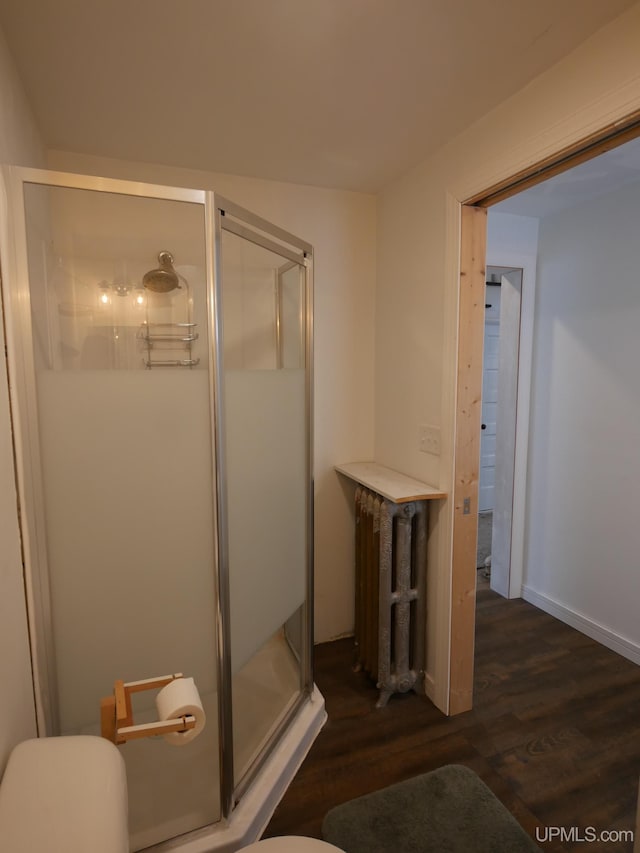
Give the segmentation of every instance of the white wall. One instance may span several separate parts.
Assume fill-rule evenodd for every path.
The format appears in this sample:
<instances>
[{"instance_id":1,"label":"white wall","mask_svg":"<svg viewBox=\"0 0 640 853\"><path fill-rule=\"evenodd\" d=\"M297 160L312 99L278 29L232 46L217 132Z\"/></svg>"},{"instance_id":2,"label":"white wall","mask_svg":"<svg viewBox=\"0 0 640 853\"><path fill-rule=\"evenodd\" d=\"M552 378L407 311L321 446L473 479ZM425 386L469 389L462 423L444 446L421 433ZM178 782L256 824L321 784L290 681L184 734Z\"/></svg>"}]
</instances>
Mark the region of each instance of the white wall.
<instances>
[{"instance_id":1,"label":"white wall","mask_svg":"<svg viewBox=\"0 0 640 853\"><path fill-rule=\"evenodd\" d=\"M640 662L640 573L637 568L640 545L639 505L640 387L638 379L637 341L640 324L640 241L640 181L622 190L540 220L540 231L534 349L534 374L528 479L527 550L525 597Z\"/></svg>"},{"instance_id":2,"label":"white wall","mask_svg":"<svg viewBox=\"0 0 640 853\"><path fill-rule=\"evenodd\" d=\"M16 506L16 497L7 380L3 360L0 364L0 685L0 774L2 773L9 753L14 745L24 739L35 735L35 724L19 534ZM0 163L42 166L44 156L37 128L16 72L3 35L0 30ZM6 201L0 189L0 217L6 218ZM3 329L0 321L0 353L4 347Z\"/></svg>"},{"instance_id":3,"label":"white wall","mask_svg":"<svg viewBox=\"0 0 640 853\"><path fill-rule=\"evenodd\" d=\"M636 4L555 66L380 193L378 219L378 270L376 304L376 458L382 463L431 482L451 493L453 482L459 247L459 203L640 107L640 5ZM447 708L448 697L452 506L449 500L435 514L429 546L429 609L427 651L427 687L440 708ZM420 422L441 425L441 458L417 452L417 427Z\"/></svg>"},{"instance_id":4,"label":"white wall","mask_svg":"<svg viewBox=\"0 0 640 853\"><path fill-rule=\"evenodd\" d=\"M486 261L488 266L518 267L526 259L536 259L538 243L538 219L533 217L502 213L491 207L488 213Z\"/></svg>"},{"instance_id":5,"label":"white wall","mask_svg":"<svg viewBox=\"0 0 640 853\"><path fill-rule=\"evenodd\" d=\"M315 574L315 635L318 643L353 630L354 577L353 572L353 521L345 488L332 468L337 463L373 457L373 329L375 286L376 199L370 195L337 190L330 190L249 178L83 156L62 152L49 152L49 166L54 169L173 185L212 189L313 244L315 256L315 517L316 521Z\"/></svg>"}]
</instances>

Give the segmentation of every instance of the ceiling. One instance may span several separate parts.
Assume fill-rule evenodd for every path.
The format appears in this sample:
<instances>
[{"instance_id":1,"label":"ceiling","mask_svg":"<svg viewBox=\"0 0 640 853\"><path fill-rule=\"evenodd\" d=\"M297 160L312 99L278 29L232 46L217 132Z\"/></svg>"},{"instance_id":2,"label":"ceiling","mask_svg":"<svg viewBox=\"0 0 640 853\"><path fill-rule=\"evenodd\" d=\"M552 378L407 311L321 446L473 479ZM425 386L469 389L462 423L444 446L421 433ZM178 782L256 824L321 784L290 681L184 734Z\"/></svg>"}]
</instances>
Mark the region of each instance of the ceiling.
<instances>
[{"instance_id":1,"label":"ceiling","mask_svg":"<svg viewBox=\"0 0 640 853\"><path fill-rule=\"evenodd\" d=\"M516 91L633 3L629 0L277 0L1 0L0 21L48 148L310 184L373 192L421 161L433 150Z\"/></svg>"}]
</instances>

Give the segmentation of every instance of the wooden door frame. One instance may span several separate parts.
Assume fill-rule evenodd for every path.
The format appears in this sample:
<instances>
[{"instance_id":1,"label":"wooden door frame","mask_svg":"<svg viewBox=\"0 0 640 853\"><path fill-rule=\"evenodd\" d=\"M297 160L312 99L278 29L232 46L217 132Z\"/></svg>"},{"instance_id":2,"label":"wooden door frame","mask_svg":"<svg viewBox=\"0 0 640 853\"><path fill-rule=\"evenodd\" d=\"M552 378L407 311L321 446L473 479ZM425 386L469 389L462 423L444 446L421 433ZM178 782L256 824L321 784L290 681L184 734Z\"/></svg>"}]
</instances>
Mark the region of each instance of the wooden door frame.
<instances>
[{"instance_id":1,"label":"wooden door frame","mask_svg":"<svg viewBox=\"0 0 640 853\"><path fill-rule=\"evenodd\" d=\"M451 716L471 709L473 694L477 531L484 322L487 210L480 207L463 205L461 211L459 302L458 319L458 345L454 463L452 555L449 708Z\"/></svg>"},{"instance_id":2,"label":"wooden door frame","mask_svg":"<svg viewBox=\"0 0 640 853\"><path fill-rule=\"evenodd\" d=\"M460 203L460 242L457 357L454 451L450 636L449 655L449 715L472 710L473 700L477 528L484 319L484 296L486 253L487 210L492 205L640 136L640 111L636 111L523 170Z\"/></svg>"}]
</instances>

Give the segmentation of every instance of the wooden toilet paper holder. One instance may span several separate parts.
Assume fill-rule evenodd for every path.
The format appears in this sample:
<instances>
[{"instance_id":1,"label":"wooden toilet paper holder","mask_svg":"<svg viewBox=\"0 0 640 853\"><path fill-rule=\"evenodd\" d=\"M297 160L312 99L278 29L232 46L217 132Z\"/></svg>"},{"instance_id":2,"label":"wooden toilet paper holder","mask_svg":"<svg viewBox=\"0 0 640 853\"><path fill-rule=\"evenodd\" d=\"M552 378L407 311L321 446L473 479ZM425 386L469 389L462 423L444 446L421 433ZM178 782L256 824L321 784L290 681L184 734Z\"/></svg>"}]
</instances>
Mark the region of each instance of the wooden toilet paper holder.
<instances>
[{"instance_id":1,"label":"wooden toilet paper holder","mask_svg":"<svg viewBox=\"0 0 640 853\"><path fill-rule=\"evenodd\" d=\"M189 714L178 718L134 725L131 697L132 693L161 688L175 680L184 676L181 672L170 675L125 683L121 680L115 680L113 695L101 699L101 735L117 745L125 743L129 740L166 734L174 732L184 732L196 727L196 718Z\"/></svg>"}]
</instances>

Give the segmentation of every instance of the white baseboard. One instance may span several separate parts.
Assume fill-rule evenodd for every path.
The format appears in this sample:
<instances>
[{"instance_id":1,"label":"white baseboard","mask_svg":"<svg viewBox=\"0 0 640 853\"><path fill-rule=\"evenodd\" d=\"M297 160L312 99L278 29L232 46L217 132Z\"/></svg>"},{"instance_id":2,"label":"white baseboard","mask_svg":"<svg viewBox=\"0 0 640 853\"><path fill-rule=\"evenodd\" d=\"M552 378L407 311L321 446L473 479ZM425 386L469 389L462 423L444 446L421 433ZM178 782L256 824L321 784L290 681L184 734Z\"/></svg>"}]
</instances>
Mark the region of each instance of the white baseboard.
<instances>
[{"instance_id":1,"label":"white baseboard","mask_svg":"<svg viewBox=\"0 0 640 853\"><path fill-rule=\"evenodd\" d=\"M536 591L525 585L522 589L522 598L533 605L555 617L633 662L640 665L640 645L614 632L610 629L583 615L569 608L557 601Z\"/></svg>"}]
</instances>

